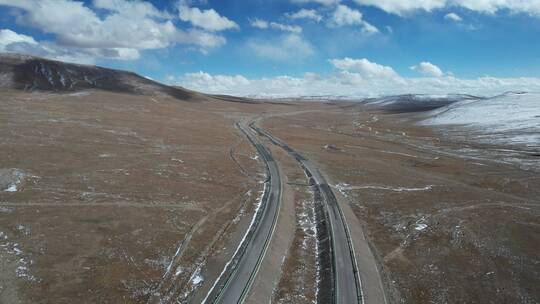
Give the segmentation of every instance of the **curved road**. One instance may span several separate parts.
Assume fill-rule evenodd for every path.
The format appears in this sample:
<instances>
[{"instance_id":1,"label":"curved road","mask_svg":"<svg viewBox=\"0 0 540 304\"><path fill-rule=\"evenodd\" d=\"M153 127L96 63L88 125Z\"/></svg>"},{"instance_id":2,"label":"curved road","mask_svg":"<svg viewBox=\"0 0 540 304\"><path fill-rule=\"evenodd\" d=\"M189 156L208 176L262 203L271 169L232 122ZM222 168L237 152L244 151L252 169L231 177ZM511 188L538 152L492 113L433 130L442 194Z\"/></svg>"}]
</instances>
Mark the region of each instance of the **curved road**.
<instances>
[{"instance_id":1,"label":"curved road","mask_svg":"<svg viewBox=\"0 0 540 304\"><path fill-rule=\"evenodd\" d=\"M265 255L274 231L280 208L282 192L282 183L278 167L268 149L259 142L256 135L248 128L237 122L236 126L246 135L249 140L256 148L261 157L266 164L268 175L260 207L254 217L254 221L237 251L232 259L205 298L204 302L209 303L242 303L248 294L255 277L259 271L260 265Z\"/></svg>"},{"instance_id":2,"label":"curved road","mask_svg":"<svg viewBox=\"0 0 540 304\"><path fill-rule=\"evenodd\" d=\"M263 260L274 231L278 216L281 202L282 189L280 172L276 163L269 151L257 138L253 131L257 132L261 136L267 137L272 143L282 148L295 158L320 192L325 203L330 223L330 236L332 244L332 274L334 283L332 292L333 303L364 303L361 283L358 274L354 249L346 222L333 191L317 168L308 160L291 148L285 143L264 130L256 126L252 123L247 127L237 122L237 127L244 133L260 154L267 167L268 177L260 207L255 215L253 223L237 251L209 292L204 302L215 303L243 303L249 293L251 286Z\"/></svg>"},{"instance_id":3,"label":"curved road","mask_svg":"<svg viewBox=\"0 0 540 304\"><path fill-rule=\"evenodd\" d=\"M316 167L308 160L294 150L285 143L264 130L256 126L251 122L250 127L261 135L267 137L274 144L282 148L295 158L300 164L308 176L310 176L321 193L326 204L330 222L332 245L333 249L332 254L334 278L334 287L333 294L334 303L364 303L363 296L354 249L350 236L346 221L343 215L336 198L333 192L325 179Z\"/></svg>"}]
</instances>

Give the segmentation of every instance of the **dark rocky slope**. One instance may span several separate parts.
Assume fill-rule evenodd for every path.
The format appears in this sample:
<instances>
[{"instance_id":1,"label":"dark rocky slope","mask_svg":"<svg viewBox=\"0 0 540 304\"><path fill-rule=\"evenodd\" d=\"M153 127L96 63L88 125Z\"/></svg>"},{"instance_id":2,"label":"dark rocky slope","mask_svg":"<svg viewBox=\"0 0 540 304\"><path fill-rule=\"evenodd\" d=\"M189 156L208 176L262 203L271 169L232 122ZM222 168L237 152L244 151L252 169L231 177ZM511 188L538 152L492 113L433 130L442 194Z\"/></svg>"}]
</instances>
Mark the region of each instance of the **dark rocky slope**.
<instances>
[{"instance_id":1,"label":"dark rocky slope","mask_svg":"<svg viewBox=\"0 0 540 304\"><path fill-rule=\"evenodd\" d=\"M0 88L7 88L31 91L71 92L90 89L98 89L108 91L133 94L154 96L159 95L168 95L177 99L188 100L192 99L197 93L178 87L171 87L140 76L135 73L93 66L67 63L30 56L16 54L0 53Z\"/></svg>"}]
</instances>

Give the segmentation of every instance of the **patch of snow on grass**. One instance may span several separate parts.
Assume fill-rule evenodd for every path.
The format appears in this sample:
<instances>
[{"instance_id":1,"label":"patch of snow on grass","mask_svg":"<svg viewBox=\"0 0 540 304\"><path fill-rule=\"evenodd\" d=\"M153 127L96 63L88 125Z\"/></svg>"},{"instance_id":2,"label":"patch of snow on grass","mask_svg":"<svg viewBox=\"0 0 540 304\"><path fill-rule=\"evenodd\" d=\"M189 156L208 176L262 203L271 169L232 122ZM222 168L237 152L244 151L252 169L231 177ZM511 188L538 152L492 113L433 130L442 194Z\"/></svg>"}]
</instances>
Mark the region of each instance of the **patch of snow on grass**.
<instances>
[{"instance_id":1,"label":"patch of snow on grass","mask_svg":"<svg viewBox=\"0 0 540 304\"><path fill-rule=\"evenodd\" d=\"M31 282L38 282L40 281L37 277L33 276L30 272L29 266L35 262L27 256L24 256L24 253L19 244L14 242L9 241L8 235L0 230L0 249L2 249L7 253L17 258L17 266L15 272L16 277L20 278L25 279Z\"/></svg>"},{"instance_id":2,"label":"patch of snow on grass","mask_svg":"<svg viewBox=\"0 0 540 304\"><path fill-rule=\"evenodd\" d=\"M175 275L176 276L178 276L184 272L184 271L183 267L179 266L176 268Z\"/></svg>"},{"instance_id":3,"label":"patch of snow on grass","mask_svg":"<svg viewBox=\"0 0 540 304\"><path fill-rule=\"evenodd\" d=\"M421 231L427 228L429 226L425 224L416 224L415 229L415 230L420 231Z\"/></svg>"},{"instance_id":4,"label":"patch of snow on grass","mask_svg":"<svg viewBox=\"0 0 540 304\"><path fill-rule=\"evenodd\" d=\"M18 225L17 225L16 229L25 235L29 235L31 232L30 228L20 224Z\"/></svg>"},{"instance_id":5,"label":"patch of snow on grass","mask_svg":"<svg viewBox=\"0 0 540 304\"><path fill-rule=\"evenodd\" d=\"M341 183L334 186L339 191L346 197L345 190L359 190L364 189L383 190L399 192L405 192L424 191L428 191L433 189L434 185L428 185L424 187L415 188L399 187L382 186L374 185L351 186L345 183Z\"/></svg>"},{"instance_id":6,"label":"patch of snow on grass","mask_svg":"<svg viewBox=\"0 0 540 304\"><path fill-rule=\"evenodd\" d=\"M11 184L8 188L3 191L8 192L16 192L18 191L17 186L16 184Z\"/></svg>"},{"instance_id":7,"label":"patch of snow on grass","mask_svg":"<svg viewBox=\"0 0 540 304\"><path fill-rule=\"evenodd\" d=\"M349 197L348 196L346 192L350 186L349 184L345 183L340 183L336 185L335 184L335 188L345 197Z\"/></svg>"},{"instance_id":8,"label":"patch of snow on grass","mask_svg":"<svg viewBox=\"0 0 540 304\"><path fill-rule=\"evenodd\" d=\"M34 276L30 273L29 266L29 265L33 264L33 261L29 259L25 258L21 258L18 262L18 265L16 269L16 276L20 278L22 278L32 282L37 282L40 280Z\"/></svg>"},{"instance_id":9,"label":"patch of snow on grass","mask_svg":"<svg viewBox=\"0 0 540 304\"><path fill-rule=\"evenodd\" d=\"M68 94L65 96L76 97L81 97L86 96L91 94L91 91L79 91L81 92L76 92Z\"/></svg>"},{"instance_id":10,"label":"patch of snow on grass","mask_svg":"<svg viewBox=\"0 0 540 304\"><path fill-rule=\"evenodd\" d=\"M10 213L14 210L13 209L5 207L0 207L0 213Z\"/></svg>"},{"instance_id":11,"label":"patch of snow on grass","mask_svg":"<svg viewBox=\"0 0 540 304\"><path fill-rule=\"evenodd\" d=\"M0 188L5 192L11 192L11 193L19 191L19 186L23 181L26 175L22 170L18 169L8 169L0 168Z\"/></svg>"},{"instance_id":12,"label":"patch of snow on grass","mask_svg":"<svg viewBox=\"0 0 540 304\"><path fill-rule=\"evenodd\" d=\"M201 271L200 266L192 275L190 279L191 283L195 286L201 284L204 280L203 276L201 275Z\"/></svg>"}]
</instances>

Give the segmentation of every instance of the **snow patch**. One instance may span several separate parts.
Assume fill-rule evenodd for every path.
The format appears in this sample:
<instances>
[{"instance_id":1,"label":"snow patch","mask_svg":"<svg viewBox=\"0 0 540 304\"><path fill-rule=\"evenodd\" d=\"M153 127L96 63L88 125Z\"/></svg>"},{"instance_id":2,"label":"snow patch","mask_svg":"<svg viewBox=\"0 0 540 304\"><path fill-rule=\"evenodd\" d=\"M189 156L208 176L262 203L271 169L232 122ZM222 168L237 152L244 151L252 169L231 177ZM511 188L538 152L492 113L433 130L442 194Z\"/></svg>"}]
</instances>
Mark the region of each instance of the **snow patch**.
<instances>
[{"instance_id":1,"label":"snow patch","mask_svg":"<svg viewBox=\"0 0 540 304\"><path fill-rule=\"evenodd\" d=\"M351 186L345 183L340 183L336 185L333 187L339 190L344 196L348 196L345 194L345 190L358 190L365 189L384 190L398 192L405 192L424 191L428 191L433 189L434 185L428 185L424 187L415 188L399 187L382 186L374 185Z\"/></svg>"},{"instance_id":2,"label":"snow patch","mask_svg":"<svg viewBox=\"0 0 540 304\"><path fill-rule=\"evenodd\" d=\"M16 192L18 191L17 186L16 184L14 184L10 185L7 189L3 190L6 192Z\"/></svg>"},{"instance_id":3,"label":"snow patch","mask_svg":"<svg viewBox=\"0 0 540 304\"><path fill-rule=\"evenodd\" d=\"M195 286L196 286L202 283L204 280L203 276L201 274L201 268L199 267L192 275L190 279L191 283Z\"/></svg>"},{"instance_id":4,"label":"snow patch","mask_svg":"<svg viewBox=\"0 0 540 304\"><path fill-rule=\"evenodd\" d=\"M27 175L25 172L19 169L7 169L3 168L5 169L0 169L0 189L5 192L11 192L11 193L19 191L20 185L24 180Z\"/></svg>"},{"instance_id":5,"label":"snow patch","mask_svg":"<svg viewBox=\"0 0 540 304\"><path fill-rule=\"evenodd\" d=\"M348 197L347 193L346 192L350 186L349 184L345 183L340 183L334 186L344 197Z\"/></svg>"},{"instance_id":6,"label":"snow patch","mask_svg":"<svg viewBox=\"0 0 540 304\"><path fill-rule=\"evenodd\" d=\"M8 254L12 256L17 258L17 265L15 271L16 277L24 279L31 282L39 282L40 280L36 277L30 273L30 265L34 264L34 262L29 256L25 254L21 248L19 243L17 243L10 241L8 235L0 230L0 250L4 250ZM16 229L21 230L19 226L21 226L24 231L26 227L19 225Z\"/></svg>"},{"instance_id":7,"label":"snow patch","mask_svg":"<svg viewBox=\"0 0 540 304\"><path fill-rule=\"evenodd\" d=\"M81 97L86 96L91 94L91 92L89 91L79 91L81 92L76 92L68 94L67 95L67 96L74 97Z\"/></svg>"},{"instance_id":8,"label":"snow patch","mask_svg":"<svg viewBox=\"0 0 540 304\"><path fill-rule=\"evenodd\" d=\"M476 100L468 100L460 101L436 110L429 112L427 118L420 124L427 125L455 125L466 130L471 130L483 136L478 140L483 142L505 144L518 144L530 147L540 147L540 93L508 93L493 98Z\"/></svg>"},{"instance_id":9,"label":"snow patch","mask_svg":"<svg viewBox=\"0 0 540 304\"><path fill-rule=\"evenodd\" d=\"M13 209L5 207L0 207L0 213L9 213L13 212Z\"/></svg>"},{"instance_id":10,"label":"snow patch","mask_svg":"<svg viewBox=\"0 0 540 304\"><path fill-rule=\"evenodd\" d=\"M21 224L17 225L16 228L17 230L25 235L30 235L31 231L30 228L25 226Z\"/></svg>"},{"instance_id":11,"label":"snow patch","mask_svg":"<svg viewBox=\"0 0 540 304\"><path fill-rule=\"evenodd\" d=\"M427 228L429 226L426 224L419 224L417 223L414 229L418 231L421 231Z\"/></svg>"},{"instance_id":12,"label":"snow patch","mask_svg":"<svg viewBox=\"0 0 540 304\"><path fill-rule=\"evenodd\" d=\"M182 266L178 266L176 269L175 274L175 276L178 276L184 272L184 270Z\"/></svg>"}]
</instances>

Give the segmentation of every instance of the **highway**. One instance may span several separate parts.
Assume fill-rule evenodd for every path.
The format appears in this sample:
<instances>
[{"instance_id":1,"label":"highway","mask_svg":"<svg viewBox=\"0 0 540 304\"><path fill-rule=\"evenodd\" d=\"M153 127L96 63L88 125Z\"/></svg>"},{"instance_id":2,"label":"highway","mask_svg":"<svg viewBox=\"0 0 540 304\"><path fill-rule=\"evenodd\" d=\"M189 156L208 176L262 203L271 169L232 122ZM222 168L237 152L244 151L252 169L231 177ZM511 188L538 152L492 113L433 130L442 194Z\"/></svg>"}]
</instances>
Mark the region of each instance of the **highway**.
<instances>
[{"instance_id":1,"label":"highway","mask_svg":"<svg viewBox=\"0 0 540 304\"><path fill-rule=\"evenodd\" d=\"M334 284L332 293L333 293L333 303L364 303L362 288L359 276L354 249L350 236L346 221L343 215L336 198L331 188L324 177L312 163L290 147L284 142L262 129L258 127L252 122L249 126L261 135L267 137L274 144L282 148L297 160L306 173L306 175L312 179L312 183L317 187L323 198L326 204L331 230L330 236L332 240L332 252Z\"/></svg>"},{"instance_id":2,"label":"highway","mask_svg":"<svg viewBox=\"0 0 540 304\"><path fill-rule=\"evenodd\" d=\"M255 147L266 165L267 171L267 178L264 192L261 201L261 205L254 216L254 220L243 241L230 262L226 265L225 269L207 295L203 303L242 303L246 299L255 278L258 272L267 250L275 228L281 203L282 191L282 183L280 173L276 163L268 149L261 144L252 130L244 126L240 123L235 124L246 136Z\"/></svg>"}]
</instances>

